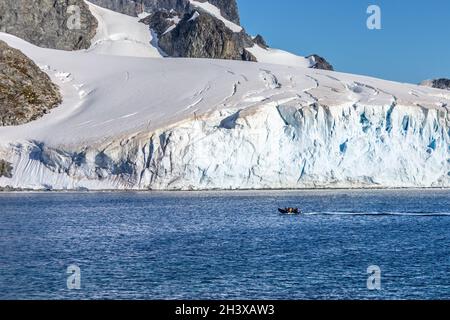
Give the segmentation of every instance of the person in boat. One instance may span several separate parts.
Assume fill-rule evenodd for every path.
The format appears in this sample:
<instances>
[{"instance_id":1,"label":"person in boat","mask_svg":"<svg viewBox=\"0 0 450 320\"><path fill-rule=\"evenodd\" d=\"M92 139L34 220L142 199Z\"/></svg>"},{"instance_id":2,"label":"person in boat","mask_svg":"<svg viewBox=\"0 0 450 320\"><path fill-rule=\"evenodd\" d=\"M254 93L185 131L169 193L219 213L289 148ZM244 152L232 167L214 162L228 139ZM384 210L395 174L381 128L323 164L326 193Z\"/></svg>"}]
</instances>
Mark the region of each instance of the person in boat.
<instances>
[{"instance_id":1,"label":"person in boat","mask_svg":"<svg viewBox=\"0 0 450 320\"><path fill-rule=\"evenodd\" d=\"M299 214L299 212L300 212L298 208L288 207L287 207L283 209L279 209L279 212L285 214Z\"/></svg>"},{"instance_id":2,"label":"person in boat","mask_svg":"<svg viewBox=\"0 0 450 320\"><path fill-rule=\"evenodd\" d=\"M286 212L290 214L297 213L298 213L298 209L291 207L286 208L284 209L285 211Z\"/></svg>"}]
</instances>

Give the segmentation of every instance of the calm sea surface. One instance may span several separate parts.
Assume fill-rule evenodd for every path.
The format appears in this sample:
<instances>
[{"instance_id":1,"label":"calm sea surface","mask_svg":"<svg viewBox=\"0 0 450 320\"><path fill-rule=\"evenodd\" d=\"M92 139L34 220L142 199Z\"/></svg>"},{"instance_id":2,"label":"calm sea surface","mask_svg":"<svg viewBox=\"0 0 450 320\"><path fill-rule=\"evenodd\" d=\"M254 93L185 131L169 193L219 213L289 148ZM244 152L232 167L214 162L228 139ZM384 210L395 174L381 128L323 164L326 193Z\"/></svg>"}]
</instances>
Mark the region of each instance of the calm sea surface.
<instances>
[{"instance_id":1,"label":"calm sea surface","mask_svg":"<svg viewBox=\"0 0 450 320\"><path fill-rule=\"evenodd\" d=\"M0 299L450 299L450 191L433 190L401 191L338 191L165 193L0 193ZM77 265L81 270L79 290L69 290L67 286L67 267ZM368 266L378 266L381 271L381 290L368 290ZM277 213L277 207L300 206L307 214L295 217L282 216Z\"/></svg>"}]
</instances>

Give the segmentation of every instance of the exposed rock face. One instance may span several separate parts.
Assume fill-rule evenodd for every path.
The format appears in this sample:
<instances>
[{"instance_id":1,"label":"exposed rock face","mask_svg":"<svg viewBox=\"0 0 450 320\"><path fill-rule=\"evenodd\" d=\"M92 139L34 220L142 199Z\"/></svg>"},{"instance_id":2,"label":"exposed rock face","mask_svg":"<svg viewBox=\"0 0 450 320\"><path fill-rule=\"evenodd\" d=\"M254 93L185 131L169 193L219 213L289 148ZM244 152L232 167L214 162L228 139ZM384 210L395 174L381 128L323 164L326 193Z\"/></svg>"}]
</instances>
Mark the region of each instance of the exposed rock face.
<instances>
[{"instance_id":1,"label":"exposed rock face","mask_svg":"<svg viewBox=\"0 0 450 320\"><path fill-rule=\"evenodd\" d=\"M308 56L307 58L311 59L314 63L313 67L312 68L316 69L320 69L325 70L334 71L334 69L332 65L326 60L322 57L315 54Z\"/></svg>"},{"instance_id":2,"label":"exposed rock face","mask_svg":"<svg viewBox=\"0 0 450 320\"><path fill-rule=\"evenodd\" d=\"M91 40L95 35L97 27L97 22L90 12L88 7L83 0L37 0L33 1L25 0L0 0L0 31L12 34L36 45L42 47L66 50L75 50L88 48L91 44ZM80 28L71 30L68 26L68 21L72 22L75 12L70 10L72 5L79 7L80 24Z\"/></svg>"},{"instance_id":3,"label":"exposed rock face","mask_svg":"<svg viewBox=\"0 0 450 320\"><path fill-rule=\"evenodd\" d=\"M264 38L260 35L257 35L253 40L253 42L259 46L264 49L268 49L269 47L266 42Z\"/></svg>"},{"instance_id":4,"label":"exposed rock face","mask_svg":"<svg viewBox=\"0 0 450 320\"><path fill-rule=\"evenodd\" d=\"M143 12L154 13L158 11L165 10L170 11L172 9L182 14L190 12L189 5L189 0L91 0L91 2L100 6L122 13L135 16ZM216 6L220 9L223 16L229 20L239 24L239 15L236 0L209 0L210 3ZM196 0L199 2L206 2L206 0Z\"/></svg>"},{"instance_id":5,"label":"exposed rock face","mask_svg":"<svg viewBox=\"0 0 450 320\"><path fill-rule=\"evenodd\" d=\"M12 178L12 172L13 168L11 164L11 163L5 161L0 159L0 177Z\"/></svg>"},{"instance_id":6,"label":"exposed rock face","mask_svg":"<svg viewBox=\"0 0 450 320\"><path fill-rule=\"evenodd\" d=\"M226 19L231 21L237 24L240 24L240 21L239 12L236 0L196 0L199 2L208 2L214 5L220 9L222 14Z\"/></svg>"},{"instance_id":7,"label":"exposed rock face","mask_svg":"<svg viewBox=\"0 0 450 320\"><path fill-rule=\"evenodd\" d=\"M164 34L171 26L175 25L175 19L179 18L179 13L175 11L158 11L139 21L147 25L160 36Z\"/></svg>"},{"instance_id":8,"label":"exposed rock face","mask_svg":"<svg viewBox=\"0 0 450 320\"><path fill-rule=\"evenodd\" d=\"M159 45L162 50L170 56L175 57L208 58L252 61L256 61L255 57L244 49L252 45L252 39L243 31L237 34L231 30L221 21L206 13L198 11L195 11L190 14L186 14L171 32L160 33L166 26L157 29L159 40ZM150 21L150 24L163 25L163 22ZM157 16L162 17L162 14Z\"/></svg>"},{"instance_id":9,"label":"exposed rock face","mask_svg":"<svg viewBox=\"0 0 450 320\"><path fill-rule=\"evenodd\" d=\"M450 79L442 78L441 79L427 80L422 82L420 85L439 89L443 89L450 90Z\"/></svg>"},{"instance_id":10,"label":"exposed rock face","mask_svg":"<svg viewBox=\"0 0 450 320\"><path fill-rule=\"evenodd\" d=\"M41 117L55 107L61 102L61 96L57 87L51 81L47 74L41 71L37 65L18 50L10 47L4 42L0 40L0 126L18 125L26 123Z\"/></svg>"}]
</instances>

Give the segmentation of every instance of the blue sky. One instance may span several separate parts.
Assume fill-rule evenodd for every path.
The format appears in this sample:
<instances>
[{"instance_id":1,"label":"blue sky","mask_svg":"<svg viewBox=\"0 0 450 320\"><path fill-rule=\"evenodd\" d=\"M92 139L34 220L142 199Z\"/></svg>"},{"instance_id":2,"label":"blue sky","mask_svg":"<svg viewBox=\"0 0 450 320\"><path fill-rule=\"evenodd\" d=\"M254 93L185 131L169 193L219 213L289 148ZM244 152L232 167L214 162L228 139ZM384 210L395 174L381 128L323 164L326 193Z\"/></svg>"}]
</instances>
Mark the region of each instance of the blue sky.
<instances>
[{"instance_id":1,"label":"blue sky","mask_svg":"<svg viewBox=\"0 0 450 320\"><path fill-rule=\"evenodd\" d=\"M290 51L302 55L316 53L323 56L332 63L337 71L368 75L386 79L404 82L417 83L425 79L441 77L450 77L450 0L444 0L383 0L375 1L353 0L238 0L242 24L251 35L262 34L270 46ZM382 26L382 30L369 30L366 26L368 5L380 5Z\"/></svg>"}]
</instances>

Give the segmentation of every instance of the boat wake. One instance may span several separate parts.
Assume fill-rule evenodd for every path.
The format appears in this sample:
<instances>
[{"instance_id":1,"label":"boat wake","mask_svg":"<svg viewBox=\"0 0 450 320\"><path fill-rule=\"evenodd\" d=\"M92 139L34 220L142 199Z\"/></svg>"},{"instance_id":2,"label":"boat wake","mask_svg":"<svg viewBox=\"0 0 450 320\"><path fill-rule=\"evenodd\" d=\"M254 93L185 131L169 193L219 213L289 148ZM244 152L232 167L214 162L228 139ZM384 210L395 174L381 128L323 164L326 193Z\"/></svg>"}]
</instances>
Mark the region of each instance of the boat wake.
<instances>
[{"instance_id":1,"label":"boat wake","mask_svg":"<svg viewBox=\"0 0 450 320\"><path fill-rule=\"evenodd\" d=\"M340 212L306 212L302 215L309 216L407 216L430 217L450 217L450 212L351 212L344 211Z\"/></svg>"}]
</instances>

